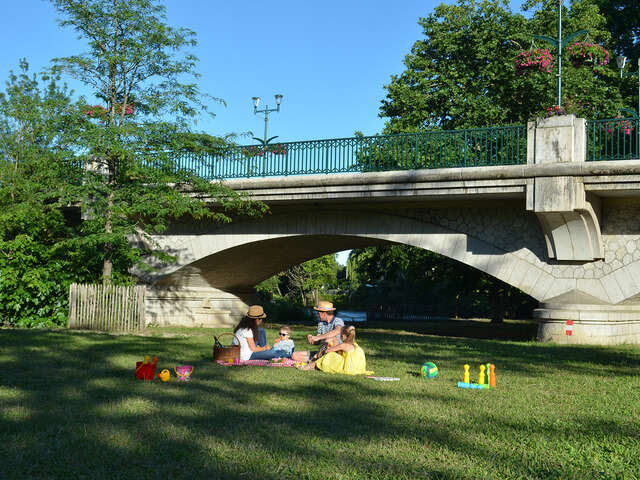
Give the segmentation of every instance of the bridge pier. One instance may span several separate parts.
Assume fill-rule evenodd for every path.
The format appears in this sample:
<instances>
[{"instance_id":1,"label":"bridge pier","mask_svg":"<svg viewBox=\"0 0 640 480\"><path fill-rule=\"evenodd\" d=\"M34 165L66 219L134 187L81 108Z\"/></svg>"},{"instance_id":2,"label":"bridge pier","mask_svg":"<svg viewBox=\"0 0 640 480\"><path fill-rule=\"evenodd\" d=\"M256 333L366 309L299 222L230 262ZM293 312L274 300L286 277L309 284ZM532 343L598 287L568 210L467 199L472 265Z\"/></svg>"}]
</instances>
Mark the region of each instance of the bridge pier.
<instances>
[{"instance_id":1,"label":"bridge pier","mask_svg":"<svg viewBox=\"0 0 640 480\"><path fill-rule=\"evenodd\" d=\"M177 286L148 286L146 294L146 325L198 327L234 327L247 311L248 305L258 303L257 294L253 291L226 292L218 289L209 287Z\"/></svg>"},{"instance_id":2,"label":"bridge pier","mask_svg":"<svg viewBox=\"0 0 640 480\"><path fill-rule=\"evenodd\" d=\"M556 304L549 302L542 302L539 308L534 310L534 317L539 321L537 340L543 342L552 342L566 344L583 344L614 345L628 343L640 343L640 305L615 305L573 304L569 303L561 304Z\"/></svg>"}]
</instances>

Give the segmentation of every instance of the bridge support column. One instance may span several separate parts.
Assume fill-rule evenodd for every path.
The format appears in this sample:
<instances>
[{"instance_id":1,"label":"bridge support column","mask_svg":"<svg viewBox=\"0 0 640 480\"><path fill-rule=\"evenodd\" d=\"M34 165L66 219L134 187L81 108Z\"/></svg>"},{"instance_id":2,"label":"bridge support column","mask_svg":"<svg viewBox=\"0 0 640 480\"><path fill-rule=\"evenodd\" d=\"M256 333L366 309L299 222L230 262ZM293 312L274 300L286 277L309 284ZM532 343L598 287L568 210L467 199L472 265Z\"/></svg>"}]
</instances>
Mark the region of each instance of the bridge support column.
<instances>
[{"instance_id":1,"label":"bridge support column","mask_svg":"<svg viewBox=\"0 0 640 480\"><path fill-rule=\"evenodd\" d=\"M537 341L569 344L614 345L628 343L640 343L640 304L624 305L555 304L543 302L538 309L534 310L534 317L539 321Z\"/></svg>"},{"instance_id":2,"label":"bridge support column","mask_svg":"<svg viewBox=\"0 0 640 480\"><path fill-rule=\"evenodd\" d=\"M582 182L575 177L563 175L533 177L527 184L527 210L533 211L539 219L545 238L549 258L564 261L592 261L603 257L603 245L599 221L600 203L598 198L587 196ZM527 148L528 164L562 164L586 161L586 121L571 115L537 120L528 124Z\"/></svg>"},{"instance_id":3,"label":"bridge support column","mask_svg":"<svg viewBox=\"0 0 640 480\"><path fill-rule=\"evenodd\" d=\"M148 286L146 294L146 321L147 325L153 324L161 326L216 327L234 327L246 312L249 304L257 303L257 296L254 291L240 292L226 292L215 288L199 287L170 287Z\"/></svg>"}]
</instances>

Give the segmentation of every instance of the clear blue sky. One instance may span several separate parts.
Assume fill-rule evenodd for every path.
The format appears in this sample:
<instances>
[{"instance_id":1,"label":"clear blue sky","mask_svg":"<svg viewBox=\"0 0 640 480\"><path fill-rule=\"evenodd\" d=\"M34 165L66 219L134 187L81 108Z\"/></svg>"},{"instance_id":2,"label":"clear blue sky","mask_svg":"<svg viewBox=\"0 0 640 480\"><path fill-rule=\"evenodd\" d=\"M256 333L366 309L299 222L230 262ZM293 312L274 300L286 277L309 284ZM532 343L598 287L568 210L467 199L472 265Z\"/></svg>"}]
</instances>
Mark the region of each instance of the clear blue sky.
<instances>
[{"instance_id":1,"label":"clear blue sky","mask_svg":"<svg viewBox=\"0 0 640 480\"><path fill-rule=\"evenodd\" d=\"M269 136L278 135L281 141L321 138L350 137L357 129L371 136L382 129L385 120L378 117L379 107L391 75L402 73L402 62L414 42L423 36L417 20L431 13L440 0L397 0L393 2L377 0L326 0L319 2L300 0L243 1L189 0L167 0L167 22L174 27L187 27L197 32L199 45L192 51L200 58L198 70L202 75L199 83L202 91L225 100L228 106L213 106L217 118L201 122L198 128L214 135L252 131L258 138L263 136L264 115L253 115L251 96L258 96L274 108L273 94L284 94L281 111L269 116ZM0 78L6 79L10 69L17 70L19 58L26 57L34 72L48 66L51 58L83 52L86 48L72 30L59 28L56 22L57 14L46 0L2 1L3 17L0 21ZM517 11L524 0L511 0L512 8ZM70 82L77 92L91 93ZM241 143L254 143L248 138Z\"/></svg>"}]
</instances>

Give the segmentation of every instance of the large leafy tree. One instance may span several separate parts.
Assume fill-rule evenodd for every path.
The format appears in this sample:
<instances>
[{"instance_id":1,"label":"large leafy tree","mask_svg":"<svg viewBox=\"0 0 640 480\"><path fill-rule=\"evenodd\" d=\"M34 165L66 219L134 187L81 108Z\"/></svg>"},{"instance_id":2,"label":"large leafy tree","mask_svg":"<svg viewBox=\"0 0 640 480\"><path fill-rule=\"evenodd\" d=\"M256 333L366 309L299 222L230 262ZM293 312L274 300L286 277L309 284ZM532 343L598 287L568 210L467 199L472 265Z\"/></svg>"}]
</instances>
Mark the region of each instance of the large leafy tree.
<instances>
[{"instance_id":1,"label":"large leafy tree","mask_svg":"<svg viewBox=\"0 0 640 480\"><path fill-rule=\"evenodd\" d=\"M38 78L34 75L29 75L27 62L22 60L18 74L11 73L4 92L0 92L0 208L0 323L23 326L63 324L65 320L68 283L91 279L98 270L90 249L75 249L72 238L80 234L79 225L69 208L70 181L77 170L74 166L73 134L78 106L72 102L69 91L53 78Z\"/></svg>"},{"instance_id":2,"label":"large leafy tree","mask_svg":"<svg viewBox=\"0 0 640 480\"><path fill-rule=\"evenodd\" d=\"M556 10L551 8L538 8L530 19L511 12L504 0L460 0L454 5L439 5L430 16L419 20L424 32L424 38L416 42L405 59L405 72L392 76L391 83L386 86L388 96L381 102L380 115L389 119L385 129L387 134L440 128L447 129L477 127L525 122L555 103L555 70L521 76L513 66L517 52L529 49L534 34L556 37ZM589 118L615 115L622 104L615 68L609 67L596 70L574 68L566 59L563 65L564 93L565 103L569 111ZM566 33L588 28L592 39L609 45L611 36L606 29L606 19L601 15L592 0L575 0L571 9L564 9ZM546 47L541 41L537 41L537 47Z\"/></svg>"},{"instance_id":3,"label":"large leafy tree","mask_svg":"<svg viewBox=\"0 0 640 480\"><path fill-rule=\"evenodd\" d=\"M556 49L540 40L531 41L535 35L557 38L558 0L530 0L525 6L530 12L529 18L511 12L505 0L459 0L454 4L442 4L420 22L425 36L417 41L405 59L406 69L399 75L393 75L380 109L380 116L388 119L384 133L396 133L491 126L525 122L545 113L546 108L556 104L557 57L549 70L524 74L517 71L514 64L517 53L534 47L549 48L555 57ZM375 287L359 291L374 291L375 296L393 302L436 301L441 309L463 312L471 307L476 314L484 313L498 320L504 315L512 315L523 306L532 306L531 299L505 284L468 267L430 253L406 247L373 247L356 253L351 268L363 281ZM572 66L566 48L563 54L563 106L566 112L589 118L615 117L625 104L625 83L619 79L615 63L591 68L579 68ZM563 37L581 30L588 30L590 40L601 43L612 53L618 46L608 29L612 23L599 9L600 0L573 0L569 8L563 7ZM574 40L585 40L584 36Z\"/></svg>"},{"instance_id":4,"label":"large leafy tree","mask_svg":"<svg viewBox=\"0 0 640 480\"><path fill-rule=\"evenodd\" d=\"M192 131L193 120L207 111L208 97L202 94L195 83L187 80L197 77L195 70L197 58L184 51L196 43L194 31L167 26L163 2L156 0L50 0L62 16L61 25L75 30L81 39L87 42L88 51L84 54L54 59L54 72L68 75L92 88L99 104L85 106L76 145L87 169L75 192L84 215L83 238L86 244L100 246L104 282L125 278L130 267L151 253L167 261L168 256L153 247L149 234L163 231L172 220L185 216L228 223L235 214L261 214L265 207L248 201L220 183L210 183L199 178L207 165L195 163L186 169L177 164L175 152L206 149L210 151L225 148L225 141ZM142 240L136 244L130 242L136 235Z\"/></svg>"}]
</instances>

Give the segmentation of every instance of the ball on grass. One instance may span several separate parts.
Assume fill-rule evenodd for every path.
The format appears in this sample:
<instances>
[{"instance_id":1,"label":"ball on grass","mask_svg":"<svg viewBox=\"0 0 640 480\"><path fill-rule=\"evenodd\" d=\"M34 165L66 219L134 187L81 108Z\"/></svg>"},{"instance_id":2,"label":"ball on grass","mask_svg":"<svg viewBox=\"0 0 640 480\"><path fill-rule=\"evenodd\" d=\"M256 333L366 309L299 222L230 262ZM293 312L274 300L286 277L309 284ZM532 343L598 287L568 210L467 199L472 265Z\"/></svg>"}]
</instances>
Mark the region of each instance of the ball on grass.
<instances>
[{"instance_id":1,"label":"ball on grass","mask_svg":"<svg viewBox=\"0 0 640 480\"><path fill-rule=\"evenodd\" d=\"M422 377L426 378L431 379L435 378L438 374L438 367L432 362L425 362L421 367L420 372Z\"/></svg>"}]
</instances>

